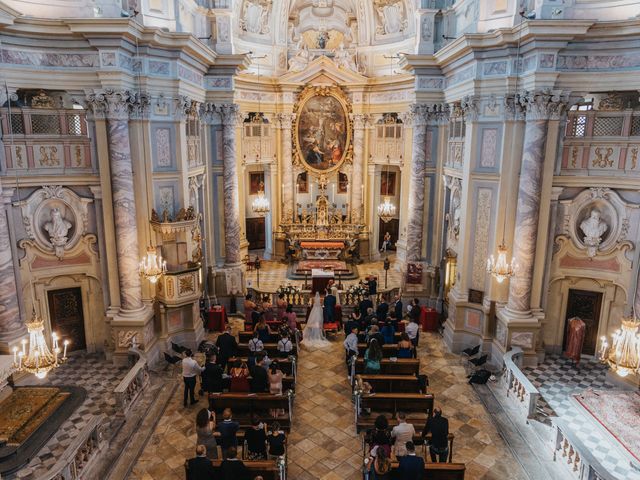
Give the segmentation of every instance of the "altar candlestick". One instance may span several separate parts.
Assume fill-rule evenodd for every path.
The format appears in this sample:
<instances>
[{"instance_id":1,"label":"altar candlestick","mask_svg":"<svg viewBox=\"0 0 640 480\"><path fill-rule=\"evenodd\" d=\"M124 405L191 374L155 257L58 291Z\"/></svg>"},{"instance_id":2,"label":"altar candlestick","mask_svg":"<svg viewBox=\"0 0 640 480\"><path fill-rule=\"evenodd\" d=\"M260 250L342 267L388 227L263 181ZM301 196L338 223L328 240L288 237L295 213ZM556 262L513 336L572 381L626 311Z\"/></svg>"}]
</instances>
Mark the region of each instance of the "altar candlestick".
<instances>
[{"instance_id":1,"label":"altar candlestick","mask_svg":"<svg viewBox=\"0 0 640 480\"><path fill-rule=\"evenodd\" d=\"M17 365L17 356L18 348L14 346L13 349L13 361L14 365Z\"/></svg>"},{"instance_id":2,"label":"altar candlestick","mask_svg":"<svg viewBox=\"0 0 640 480\"><path fill-rule=\"evenodd\" d=\"M67 349L69 342L69 340L65 340L64 343L63 359L66 359L67 355Z\"/></svg>"},{"instance_id":3,"label":"altar candlestick","mask_svg":"<svg viewBox=\"0 0 640 480\"><path fill-rule=\"evenodd\" d=\"M54 348L54 362L57 366L58 362L58 358L59 350L58 348Z\"/></svg>"},{"instance_id":4,"label":"altar candlestick","mask_svg":"<svg viewBox=\"0 0 640 480\"><path fill-rule=\"evenodd\" d=\"M26 339L22 339L21 343L22 345L22 354L25 355L26 355L26 343L27 343Z\"/></svg>"},{"instance_id":5,"label":"altar candlestick","mask_svg":"<svg viewBox=\"0 0 640 480\"><path fill-rule=\"evenodd\" d=\"M24 356L23 352L19 352L18 357L19 361L18 364L18 368L19 370L22 369L22 364L23 356Z\"/></svg>"}]
</instances>

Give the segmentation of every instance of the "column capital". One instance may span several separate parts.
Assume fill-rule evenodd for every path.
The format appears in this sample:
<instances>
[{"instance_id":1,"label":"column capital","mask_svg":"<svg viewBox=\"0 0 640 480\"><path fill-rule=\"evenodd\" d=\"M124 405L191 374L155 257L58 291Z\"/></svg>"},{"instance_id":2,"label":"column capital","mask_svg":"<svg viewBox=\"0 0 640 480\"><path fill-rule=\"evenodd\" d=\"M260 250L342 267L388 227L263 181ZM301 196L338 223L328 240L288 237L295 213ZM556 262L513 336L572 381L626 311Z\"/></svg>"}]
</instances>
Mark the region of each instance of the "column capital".
<instances>
[{"instance_id":1,"label":"column capital","mask_svg":"<svg viewBox=\"0 0 640 480\"><path fill-rule=\"evenodd\" d=\"M427 125L429 113L429 104L411 104L409 107L409 111L405 113L401 116L403 123L407 126L412 126L414 127L423 126L423 127Z\"/></svg>"},{"instance_id":2,"label":"column capital","mask_svg":"<svg viewBox=\"0 0 640 480\"><path fill-rule=\"evenodd\" d=\"M466 122L473 122L477 120L480 112L480 97L475 95L470 95L462 98L460 102L460 108L462 109L462 113Z\"/></svg>"},{"instance_id":3,"label":"column capital","mask_svg":"<svg viewBox=\"0 0 640 480\"><path fill-rule=\"evenodd\" d=\"M568 99L560 91L545 90L536 92L527 91L516 95L520 104L526 111L526 121L548 120L550 119L554 120L559 118L567 104Z\"/></svg>"},{"instance_id":4,"label":"column capital","mask_svg":"<svg viewBox=\"0 0 640 480\"><path fill-rule=\"evenodd\" d=\"M237 104L222 104L210 102L204 102L200 107L200 112L203 122L207 124L213 125L236 126L243 120Z\"/></svg>"},{"instance_id":5,"label":"column capital","mask_svg":"<svg viewBox=\"0 0 640 480\"><path fill-rule=\"evenodd\" d=\"M504 116L505 121L524 121L525 117L525 110L524 106L520 103L518 95L508 95L503 98Z\"/></svg>"},{"instance_id":6,"label":"column capital","mask_svg":"<svg viewBox=\"0 0 640 480\"><path fill-rule=\"evenodd\" d=\"M178 120L182 120L188 116L196 116L201 114L200 103L192 99L188 96L180 95L175 101L175 116Z\"/></svg>"},{"instance_id":7,"label":"column capital","mask_svg":"<svg viewBox=\"0 0 640 480\"><path fill-rule=\"evenodd\" d=\"M366 129L369 125L371 120L371 115L362 113L353 113L349 115L352 122L353 122L353 126L354 130Z\"/></svg>"},{"instance_id":8,"label":"column capital","mask_svg":"<svg viewBox=\"0 0 640 480\"><path fill-rule=\"evenodd\" d=\"M107 89L91 93L86 96L86 102L95 120L96 119L123 120L131 118L137 119L142 118L147 115L150 102L150 96L144 92L134 92L127 90L120 90Z\"/></svg>"},{"instance_id":9,"label":"column capital","mask_svg":"<svg viewBox=\"0 0 640 480\"><path fill-rule=\"evenodd\" d=\"M296 113L277 113L275 116L275 120L277 128L286 130L292 128L292 125L296 117Z\"/></svg>"}]
</instances>

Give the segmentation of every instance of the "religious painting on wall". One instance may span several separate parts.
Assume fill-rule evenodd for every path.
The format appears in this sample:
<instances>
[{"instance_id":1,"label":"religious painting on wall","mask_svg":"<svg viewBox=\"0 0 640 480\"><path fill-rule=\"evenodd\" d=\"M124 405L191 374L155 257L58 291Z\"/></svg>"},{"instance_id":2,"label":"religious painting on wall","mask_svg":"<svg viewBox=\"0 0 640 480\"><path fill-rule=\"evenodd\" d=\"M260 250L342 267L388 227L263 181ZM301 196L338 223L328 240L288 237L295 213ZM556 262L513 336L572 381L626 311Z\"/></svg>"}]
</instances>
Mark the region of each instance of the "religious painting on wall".
<instances>
[{"instance_id":1,"label":"religious painting on wall","mask_svg":"<svg viewBox=\"0 0 640 480\"><path fill-rule=\"evenodd\" d=\"M307 172L301 172L297 177L297 184L296 182L297 193L301 194L305 194L309 193L308 184L308 179Z\"/></svg>"},{"instance_id":2,"label":"religious painting on wall","mask_svg":"<svg viewBox=\"0 0 640 480\"><path fill-rule=\"evenodd\" d=\"M255 195L264 190L264 172L249 172L249 195Z\"/></svg>"},{"instance_id":3,"label":"religious painting on wall","mask_svg":"<svg viewBox=\"0 0 640 480\"><path fill-rule=\"evenodd\" d=\"M348 177L345 173L339 172L338 175L338 193L341 194L348 193Z\"/></svg>"},{"instance_id":4,"label":"religious painting on wall","mask_svg":"<svg viewBox=\"0 0 640 480\"><path fill-rule=\"evenodd\" d=\"M296 115L294 139L296 150L296 161L301 163L305 168L318 172L325 173L339 168L350 153L351 131L349 117L348 99L339 88L312 87L304 90L296 107Z\"/></svg>"},{"instance_id":5,"label":"religious painting on wall","mask_svg":"<svg viewBox=\"0 0 640 480\"><path fill-rule=\"evenodd\" d=\"M395 172L383 172L381 178L380 195L387 196L395 196L396 174Z\"/></svg>"}]
</instances>

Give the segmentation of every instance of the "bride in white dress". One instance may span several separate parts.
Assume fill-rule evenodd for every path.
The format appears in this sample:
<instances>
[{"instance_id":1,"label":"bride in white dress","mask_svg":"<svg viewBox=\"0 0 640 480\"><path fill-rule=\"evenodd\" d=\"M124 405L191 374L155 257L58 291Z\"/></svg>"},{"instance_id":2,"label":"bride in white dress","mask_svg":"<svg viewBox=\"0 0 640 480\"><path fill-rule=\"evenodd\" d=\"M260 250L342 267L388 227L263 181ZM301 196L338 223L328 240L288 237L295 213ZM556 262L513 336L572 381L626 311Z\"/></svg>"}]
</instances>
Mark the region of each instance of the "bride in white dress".
<instances>
[{"instance_id":1,"label":"bride in white dress","mask_svg":"<svg viewBox=\"0 0 640 480\"><path fill-rule=\"evenodd\" d=\"M315 347L322 347L331 344L326 339L323 327L323 310L319 293L316 292L312 309L303 332L303 339L304 345Z\"/></svg>"}]
</instances>

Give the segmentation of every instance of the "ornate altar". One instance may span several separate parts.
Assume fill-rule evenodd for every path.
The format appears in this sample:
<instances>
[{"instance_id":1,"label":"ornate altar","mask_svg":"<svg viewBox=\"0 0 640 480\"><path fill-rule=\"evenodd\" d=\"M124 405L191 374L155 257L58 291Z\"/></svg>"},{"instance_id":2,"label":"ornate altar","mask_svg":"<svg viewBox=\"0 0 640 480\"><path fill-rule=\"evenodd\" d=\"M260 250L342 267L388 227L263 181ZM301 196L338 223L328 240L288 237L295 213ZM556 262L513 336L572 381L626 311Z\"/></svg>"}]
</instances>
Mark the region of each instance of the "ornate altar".
<instances>
[{"instance_id":1,"label":"ornate altar","mask_svg":"<svg viewBox=\"0 0 640 480\"><path fill-rule=\"evenodd\" d=\"M319 193L313 209L302 208L293 222L280 224L282 229L290 244L295 245L299 252L299 256L304 259L333 259L338 258L351 246L356 242L364 225L349 223L341 210L330 204L326 192L328 182L325 175L321 175L318 182L319 188Z\"/></svg>"}]
</instances>

